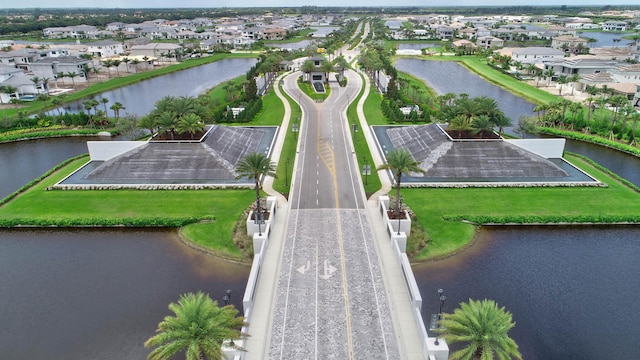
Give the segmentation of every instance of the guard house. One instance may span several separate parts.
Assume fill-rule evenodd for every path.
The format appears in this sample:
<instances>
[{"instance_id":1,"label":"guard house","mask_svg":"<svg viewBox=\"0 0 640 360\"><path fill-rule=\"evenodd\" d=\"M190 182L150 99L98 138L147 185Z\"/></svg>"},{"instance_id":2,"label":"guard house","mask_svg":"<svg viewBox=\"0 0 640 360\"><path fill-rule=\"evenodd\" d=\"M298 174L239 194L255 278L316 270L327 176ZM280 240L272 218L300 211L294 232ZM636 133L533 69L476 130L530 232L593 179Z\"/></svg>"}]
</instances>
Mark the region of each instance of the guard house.
<instances>
[{"instance_id":1,"label":"guard house","mask_svg":"<svg viewBox=\"0 0 640 360\"><path fill-rule=\"evenodd\" d=\"M326 61L324 57L320 56L312 56L314 57L310 57L310 59L313 63L315 67L315 70L310 72L310 75L311 83L319 82L324 83L326 82L325 76L325 72L323 71L322 70L323 62Z\"/></svg>"}]
</instances>

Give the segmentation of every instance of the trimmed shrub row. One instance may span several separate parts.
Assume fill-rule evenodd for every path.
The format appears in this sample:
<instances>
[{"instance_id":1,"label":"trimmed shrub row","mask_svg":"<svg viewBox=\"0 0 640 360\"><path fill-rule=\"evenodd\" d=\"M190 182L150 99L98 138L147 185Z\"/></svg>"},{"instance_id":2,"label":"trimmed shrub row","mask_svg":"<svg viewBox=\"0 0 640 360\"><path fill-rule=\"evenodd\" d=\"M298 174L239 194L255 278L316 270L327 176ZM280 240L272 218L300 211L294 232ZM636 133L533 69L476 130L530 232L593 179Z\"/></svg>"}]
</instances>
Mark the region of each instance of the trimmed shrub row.
<instances>
[{"instance_id":1,"label":"trimmed shrub row","mask_svg":"<svg viewBox=\"0 0 640 360\"><path fill-rule=\"evenodd\" d=\"M640 215L510 215L500 216L482 215L474 216L452 215L444 215L442 219L450 221L467 221L478 225L495 224L566 224L579 223L583 224L588 223L608 224L615 223L640 223Z\"/></svg>"},{"instance_id":2,"label":"trimmed shrub row","mask_svg":"<svg viewBox=\"0 0 640 360\"><path fill-rule=\"evenodd\" d=\"M138 218L112 218L108 219L100 218L81 218L59 219L25 218L0 219L0 227L8 228L13 227L180 227L189 224L207 220L214 221L216 217L210 216L203 216L201 217L160 217Z\"/></svg>"},{"instance_id":3,"label":"trimmed shrub row","mask_svg":"<svg viewBox=\"0 0 640 360\"><path fill-rule=\"evenodd\" d=\"M605 146L631 154L636 156L640 156L640 149L636 147L618 142L610 140L600 137L592 135L570 131L546 127L541 127L537 129L540 133L558 136L581 141L589 142Z\"/></svg>"}]
</instances>

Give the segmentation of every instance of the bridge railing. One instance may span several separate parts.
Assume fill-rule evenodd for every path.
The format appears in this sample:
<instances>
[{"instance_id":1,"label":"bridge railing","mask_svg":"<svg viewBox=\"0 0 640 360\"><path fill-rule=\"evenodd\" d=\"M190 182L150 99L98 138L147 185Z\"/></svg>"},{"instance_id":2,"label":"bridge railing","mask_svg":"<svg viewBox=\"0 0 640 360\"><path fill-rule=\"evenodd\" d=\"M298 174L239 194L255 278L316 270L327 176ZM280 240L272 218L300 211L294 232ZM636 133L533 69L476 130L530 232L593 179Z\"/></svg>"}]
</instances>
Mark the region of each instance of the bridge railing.
<instances>
[{"instance_id":1,"label":"bridge railing","mask_svg":"<svg viewBox=\"0 0 640 360\"><path fill-rule=\"evenodd\" d=\"M379 201L380 211L387 228L387 233L391 242L397 259L401 267L405 283L409 291L410 300L413 314L421 339L424 359L433 360L447 360L449 352L448 345L444 339L439 339L436 342L436 337L429 337L422 315L422 298L406 252L407 233L404 229L410 229L411 225L411 219L407 216L399 221L388 218L389 208L389 196L380 196Z\"/></svg>"}]
</instances>

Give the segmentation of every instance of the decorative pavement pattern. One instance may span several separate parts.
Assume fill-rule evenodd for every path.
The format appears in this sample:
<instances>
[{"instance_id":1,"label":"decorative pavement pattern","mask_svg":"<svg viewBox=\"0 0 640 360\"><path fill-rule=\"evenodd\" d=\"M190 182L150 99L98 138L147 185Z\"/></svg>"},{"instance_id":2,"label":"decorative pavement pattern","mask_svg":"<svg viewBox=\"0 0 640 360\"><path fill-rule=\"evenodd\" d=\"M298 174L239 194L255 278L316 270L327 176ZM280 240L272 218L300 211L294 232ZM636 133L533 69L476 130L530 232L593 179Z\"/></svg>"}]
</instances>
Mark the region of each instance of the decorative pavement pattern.
<instances>
[{"instance_id":1,"label":"decorative pavement pattern","mask_svg":"<svg viewBox=\"0 0 640 360\"><path fill-rule=\"evenodd\" d=\"M273 330L269 352L269 359L399 359L399 351L393 328L389 306L385 291L370 225L367 220L366 211L357 209L291 209L284 247L283 260L279 275L273 321Z\"/></svg>"}]
</instances>

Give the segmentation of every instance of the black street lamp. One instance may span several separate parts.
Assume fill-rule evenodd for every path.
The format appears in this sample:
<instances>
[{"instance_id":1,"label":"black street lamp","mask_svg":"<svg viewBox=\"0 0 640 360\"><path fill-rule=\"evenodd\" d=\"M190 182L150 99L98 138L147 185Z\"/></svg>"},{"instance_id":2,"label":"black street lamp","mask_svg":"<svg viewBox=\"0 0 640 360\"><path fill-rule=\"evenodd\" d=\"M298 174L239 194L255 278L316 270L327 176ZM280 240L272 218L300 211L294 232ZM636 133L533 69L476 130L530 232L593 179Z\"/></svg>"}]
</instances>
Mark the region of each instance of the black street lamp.
<instances>
[{"instance_id":1,"label":"black street lamp","mask_svg":"<svg viewBox=\"0 0 640 360\"><path fill-rule=\"evenodd\" d=\"M365 180L365 185L368 185L368 179L369 171L370 171L368 166L367 159L366 157L363 157L364 170Z\"/></svg>"},{"instance_id":2,"label":"black street lamp","mask_svg":"<svg viewBox=\"0 0 640 360\"><path fill-rule=\"evenodd\" d=\"M446 299L446 295L443 295L444 290L440 287L437 291L438 293L440 302L438 316L438 321L436 324L436 338L434 342L435 345L439 345L438 335L437 331L439 327L439 322L442 318L442 308L444 303Z\"/></svg>"},{"instance_id":3,"label":"black street lamp","mask_svg":"<svg viewBox=\"0 0 640 360\"><path fill-rule=\"evenodd\" d=\"M226 289L226 294L223 298L223 299L225 306L230 304L231 292L232 292L229 288L227 291Z\"/></svg>"},{"instance_id":4,"label":"black street lamp","mask_svg":"<svg viewBox=\"0 0 640 360\"><path fill-rule=\"evenodd\" d=\"M401 195L399 198L399 206L397 214L398 220L397 236L398 235L400 235L400 229L402 214L402 205L403 199Z\"/></svg>"},{"instance_id":5,"label":"black street lamp","mask_svg":"<svg viewBox=\"0 0 640 360\"><path fill-rule=\"evenodd\" d=\"M289 161L289 157L287 157L285 164L285 187L289 186L288 185L288 173Z\"/></svg>"}]
</instances>

